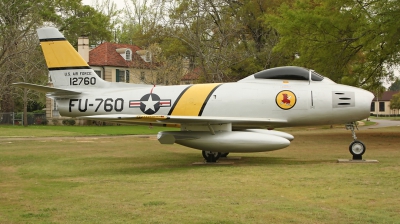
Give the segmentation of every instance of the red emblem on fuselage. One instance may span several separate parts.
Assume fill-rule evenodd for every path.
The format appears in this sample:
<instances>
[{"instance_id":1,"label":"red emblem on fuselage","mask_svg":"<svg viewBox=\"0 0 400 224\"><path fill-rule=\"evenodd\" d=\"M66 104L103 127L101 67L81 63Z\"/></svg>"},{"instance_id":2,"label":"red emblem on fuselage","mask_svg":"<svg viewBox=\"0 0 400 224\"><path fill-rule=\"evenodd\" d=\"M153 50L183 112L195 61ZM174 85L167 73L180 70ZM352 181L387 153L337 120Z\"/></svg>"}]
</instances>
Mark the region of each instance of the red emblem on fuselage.
<instances>
[{"instance_id":1,"label":"red emblem on fuselage","mask_svg":"<svg viewBox=\"0 0 400 224\"><path fill-rule=\"evenodd\" d=\"M290 101L291 103L290 98L292 97L289 96L288 98L288 94L282 94L283 98L281 101L281 105L282 104L290 105Z\"/></svg>"}]
</instances>

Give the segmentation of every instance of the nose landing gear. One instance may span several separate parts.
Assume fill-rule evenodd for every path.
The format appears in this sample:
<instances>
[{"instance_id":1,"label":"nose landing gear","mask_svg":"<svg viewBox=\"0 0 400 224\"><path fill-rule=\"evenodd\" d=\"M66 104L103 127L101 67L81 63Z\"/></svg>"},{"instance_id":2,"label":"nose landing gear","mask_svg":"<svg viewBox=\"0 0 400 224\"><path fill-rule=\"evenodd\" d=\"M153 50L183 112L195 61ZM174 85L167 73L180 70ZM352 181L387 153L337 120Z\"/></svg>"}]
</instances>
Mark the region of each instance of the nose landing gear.
<instances>
[{"instance_id":1,"label":"nose landing gear","mask_svg":"<svg viewBox=\"0 0 400 224\"><path fill-rule=\"evenodd\" d=\"M362 160L362 155L365 153L366 149L365 145L360 141L358 140L357 139L355 132L355 127L358 130L356 121L345 125L347 130L351 130L354 141L350 144L349 149L350 152L353 156L353 160Z\"/></svg>"}]
</instances>

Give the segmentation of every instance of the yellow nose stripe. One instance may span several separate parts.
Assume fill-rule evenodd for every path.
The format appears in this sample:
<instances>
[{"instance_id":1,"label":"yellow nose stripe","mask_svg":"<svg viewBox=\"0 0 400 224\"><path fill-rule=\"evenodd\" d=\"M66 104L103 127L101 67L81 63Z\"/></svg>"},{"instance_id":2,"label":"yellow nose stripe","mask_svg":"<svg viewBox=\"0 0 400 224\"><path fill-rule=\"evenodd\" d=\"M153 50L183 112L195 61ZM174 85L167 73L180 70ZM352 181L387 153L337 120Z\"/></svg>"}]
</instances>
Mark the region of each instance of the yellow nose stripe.
<instances>
[{"instance_id":1,"label":"yellow nose stripe","mask_svg":"<svg viewBox=\"0 0 400 224\"><path fill-rule=\"evenodd\" d=\"M189 87L177 101L176 105L172 109L172 113L169 115L182 116L201 116L203 110L208 100L211 95L220 84L218 83L213 83L211 84L197 84Z\"/></svg>"},{"instance_id":2,"label":"yellow nose stripe","mask_svg":"<svg viewBox=\"0 0 400 224\"><path fill-rule=\"evenodd\" d=\"M89 66L86 62L78 53L67 40L56 40L54 41L47 41L41 42L41 46L44 54L47 65L49 69L56 68L76 67L80 67Z\"/></svg>"}]
</instances>

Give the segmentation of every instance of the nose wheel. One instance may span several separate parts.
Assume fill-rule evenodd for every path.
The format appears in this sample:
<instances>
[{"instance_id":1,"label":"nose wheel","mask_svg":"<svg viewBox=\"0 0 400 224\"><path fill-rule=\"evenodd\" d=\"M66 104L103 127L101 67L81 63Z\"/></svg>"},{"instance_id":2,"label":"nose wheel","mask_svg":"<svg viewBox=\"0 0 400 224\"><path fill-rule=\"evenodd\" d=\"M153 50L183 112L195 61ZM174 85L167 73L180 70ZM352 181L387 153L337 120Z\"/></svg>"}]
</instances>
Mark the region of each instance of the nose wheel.
<instances>
[{"instance_id":1,"label":"nose wheel","mask_svg":"<svg viewBox=\"0 0 400 224\"><path fill-rule=\"evenodd\" d=\"M353 156L353 160L362 160L362 155L365 153L366 149L365 145L360 141L356 140L350 144L349 149L350 152Z\"/></svg>"},{"instance_id":2,"label":"nose wheel","mask_svg":"<svg viewBox=\"0 0 400 224\"><path fill-rule=\"evenodd\" d=\"M345 125L347 130L351 130L354 141L350 144L349 149L349 150L353 157L353 160L362 160L362 156L365 152L366 151L366 147L361 141L357 140L357 138L355 132L355 127L358 130L356 122L353 122Z\"/></svg>"}]
</instances>

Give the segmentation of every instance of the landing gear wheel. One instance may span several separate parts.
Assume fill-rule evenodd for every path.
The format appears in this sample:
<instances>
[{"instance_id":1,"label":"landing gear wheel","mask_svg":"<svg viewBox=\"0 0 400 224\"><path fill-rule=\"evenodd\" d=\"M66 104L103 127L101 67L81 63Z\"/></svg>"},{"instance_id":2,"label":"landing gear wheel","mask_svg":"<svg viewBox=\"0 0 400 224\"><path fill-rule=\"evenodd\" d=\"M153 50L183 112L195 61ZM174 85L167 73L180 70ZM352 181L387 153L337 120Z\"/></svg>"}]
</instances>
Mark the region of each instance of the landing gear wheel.
<instances>
[{"instance_id":1,"label":"landing gear wheel","mask_svg":"<svg viewBox=\"0 0 400 224\"><path fill-rule=\"evenodd\" d=\"M205 162L213 162L215 163L220 158L221 154L220 152L204 151L202 151L203 158L207 161Z\"/></svg>"},{"instance_id":2,"label":"landing gear wheel","mask_svg":"<svg viewBox=\"0 0 400 224\"><path fill-rule=\"evenodd\" d=\"M353 160L362 160L362 155L365 153L366 149L365 145L360 141L356 140L350 144L349 149L350 152L353 156Z\"/></svg>"},{"instance_id":3,"label":"landing gear wheel","mask_svg":"<svg viewBox=\"0 0 400 224\"><path fill-rule=\"evenodd\" d=\"M226 157L228 156L229 152L227 153L221 153L221 157L227 158Z\"/></svg>"}]
</instances>

